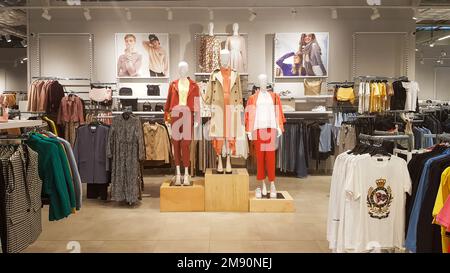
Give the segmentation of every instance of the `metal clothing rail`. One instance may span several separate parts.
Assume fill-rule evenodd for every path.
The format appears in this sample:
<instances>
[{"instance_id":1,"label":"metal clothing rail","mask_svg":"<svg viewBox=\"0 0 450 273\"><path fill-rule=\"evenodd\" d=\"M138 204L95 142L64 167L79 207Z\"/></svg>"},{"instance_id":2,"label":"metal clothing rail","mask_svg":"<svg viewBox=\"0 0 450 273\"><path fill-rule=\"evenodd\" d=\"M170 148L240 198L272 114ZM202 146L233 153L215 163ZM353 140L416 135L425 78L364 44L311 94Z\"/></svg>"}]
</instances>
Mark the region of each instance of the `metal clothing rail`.
<instances>
[{"instance_id":1,"label":"metal clothing rail","mask_svg":"<svg viewBox=\"0 0 450 273\"><path fill-rule=\"evenodd\" d=\"M363 80L404 80L408 78L406 76L394 77L375 76L369 76L370 75L366 76L360 76L354 77L354 79Z\"/></svg>"},{"instance_id":2,"label":"metal clothing rail","mask_svg":"<svg viewBox=\"0 0 450 273\"><path fill-rule=\"evenodd\" d=\"M450 142L450 134L448 133L443 133L445 134L440 134L436 135L437 140L443 142Z\"/></svg>"},{"instance_id":3,"label":"metal clothing rail","mask_svg":"<svg viewBox=\"0 0 450 273\"><path fill-rule=\"evenodd\" d=\"M403 140L407 140L408 142L408 151L412 151L412 136L410 135L373 135L361 134L358 136L359 140L368 140L376 142L381 143L384 141L394 141L395 148L397 148L397 141Z\"/></svg>"},{"instance_id":4,"label":"metal clothing rail","mask_svg":"<svg viewBox=\"0 0 450 273\"><path fill-rule=\"evenodd\" d=\"M34 76L36 77L32 77L32 79L49 80L59 80L76 81L91 81L91 79L89 78L76 78L58 77L46 77Z\"/></svg>"}]
</instances>

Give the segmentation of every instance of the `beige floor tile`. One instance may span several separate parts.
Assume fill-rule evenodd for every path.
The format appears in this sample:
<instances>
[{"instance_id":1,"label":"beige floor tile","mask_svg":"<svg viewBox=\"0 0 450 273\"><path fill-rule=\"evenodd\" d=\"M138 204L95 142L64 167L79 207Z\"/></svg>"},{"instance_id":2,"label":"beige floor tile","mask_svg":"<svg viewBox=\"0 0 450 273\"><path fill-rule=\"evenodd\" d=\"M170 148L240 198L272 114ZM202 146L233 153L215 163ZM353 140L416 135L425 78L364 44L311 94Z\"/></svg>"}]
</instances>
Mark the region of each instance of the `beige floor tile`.
<instances>
[{"instance_id":1,"label":"beige floor tile","mask_svg":"<svg viewBox=\"0 0 450 273\"><path fill-rule=\"evenodd\" d=\"M319 253L323 252L316 241L306 241L263 241L261 242L266 252L271 253Z\"/></svg>"},{"instance_id":2,"label":"beige floor tile","mask_svg":"<svg viewBox=\"0 0 450 273\"><path fill-rule=\"evenodd\" d=\"M210 252L215 253L263 253L266 251L265 250L261 242L262 241L211 241L210 244Z\"/></svg>"},{"instance_id":3,"label":"beige floor tile","mask_svg":"<svg viewBox=\"0 0 450 273\"><path fill-rule=\"evenodd\" d=\"M210 243L209 240L200 241L196 240L197 241L158 241L154 249L154 253L205 253L209 252L209 247Z\"/></svg>"},{"instance_id":4,"label":"beige floor tile","mask_svg":"<svg viewBox=\"0 0 450 273\"><path fill-rule=\"evenodd\" d=\"M257 227L262 240L288 241L316 240L321 239L320 235L312 224L298 223L287 224L282 222L276 222L268 221L267 223L259 225Z\"/></svg>"}]
</instances>

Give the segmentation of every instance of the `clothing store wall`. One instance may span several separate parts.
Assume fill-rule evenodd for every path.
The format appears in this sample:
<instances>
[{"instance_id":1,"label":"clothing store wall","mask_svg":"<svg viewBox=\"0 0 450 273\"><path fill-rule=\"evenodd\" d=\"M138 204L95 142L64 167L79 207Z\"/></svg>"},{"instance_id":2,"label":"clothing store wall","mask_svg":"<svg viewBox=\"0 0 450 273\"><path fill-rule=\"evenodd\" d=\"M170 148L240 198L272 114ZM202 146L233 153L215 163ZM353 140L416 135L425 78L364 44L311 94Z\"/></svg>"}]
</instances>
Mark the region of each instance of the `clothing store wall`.
<instances>
[{"instance_id":1,"label":"clothing store wall","mask_svg":"<svg viewBox=\"0 0 450 273\"><path fill-rule=\"evenodd\" d=\"M27 91L27 62L22 63L21 65L20 60L27 56L27 52L25 48L1 48L0 53L0 91ZM15 61L17 61L17 66L14 65Z\"/></svg>"},{"instance_id":2,"label":"clothing store wall","mask_svg":"<svg viewBox=\"0 0 450 273\"><path fill-rule=\"evenodd\" d=\"M232 33L232 25L235 21L240 24L239 32L249 34L248 41L249 82L256 82L258 74L266 73L271 80L273 68L273 34L283 32L298 32L302 31L321 32L329 32L330 42L329 80L344 80L352 78L352 49L354 32L403 32L412 33L415 29L415 23L411 18L412 10L381 10L382 19L370 21L371 9L361 9L357 10L347 9L339 10L339 19L335 20L331 19L331 12L327 9L313 9L299 10L296 16L292 16L289 8L283 9L266 9L257 11L257 17L253 22L249 22L249 13L247 9L237 10L218 10L214 12L215 33L223 32ZM42 10L30 11L29 31L34 34L41 33L92 33L94 37L94 59L93 80L101 82L115 82L115 33L170 33L170 79L176 78L177 65L179 61L184 59L191 64L189 74L193 75L195 67L194 46L194 33L206 33L209 20L208 10L173 10L173 21L167 21L167 14L166 10L140 9L132 9L132 20L127 22L124 9L91 9L92 21L86 21L83 17L82 8L73 10L51 10L52 20L47 21L41 17ZM36 34L29 42L29 49L32 65L31 76L37 76L36 47ZM408 77L414 79L414 62L408 64ZM412 44L408 51L408 60L414 60L414 47ZM64 56L55 53L55 57L63 67Z\"/></svg>"},{"instance_id":3,"label":"clothing store wall","mask_svg":"<svg viewBox=\"0 0 450 273\"><path fill-rule=\"evenodd\" d=\"M432 48L428 46L419 46L417 47L420 51L416 53L416 80L420 86L419 99L425 99L450 100L450 94L448 91L449 82L448 75L450 75L450 60L444 60L444 64L438 64L437 59L441 54L442 50L443 51L450 55L450 45L439 44ZM423 64L420 63L422 57L423 59L424 57Z\"/></svg>"}]
</instances>

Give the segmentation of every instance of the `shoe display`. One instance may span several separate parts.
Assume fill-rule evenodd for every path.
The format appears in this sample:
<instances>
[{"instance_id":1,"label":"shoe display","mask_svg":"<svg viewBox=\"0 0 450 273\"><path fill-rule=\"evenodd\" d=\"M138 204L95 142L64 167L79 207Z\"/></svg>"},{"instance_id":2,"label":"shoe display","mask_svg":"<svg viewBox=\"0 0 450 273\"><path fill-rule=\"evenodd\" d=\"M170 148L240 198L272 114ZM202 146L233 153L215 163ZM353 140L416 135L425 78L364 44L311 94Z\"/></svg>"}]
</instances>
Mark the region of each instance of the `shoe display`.
<instances>
[{"instance_id":1,"label":"shoe display","mask_svg":"<svg viewBox=\"0 0 450 273\"><path fill-rule=\"evenodd\" d=\"M262 198L261 189L260 187L257 187L255 191L255 196L257 199L261 199Z\"/></svg>"},{"instance_id":2,"label":"shoe display","mask_svg":"<svg viewBox=\"0 0 450 273\"><path fill-rule=\"evenodd\" d=\"M272 199L276 199L277 197L277 192L274 182L271 182L270 189L270 198Z\"/></svg>"}]
</instances>

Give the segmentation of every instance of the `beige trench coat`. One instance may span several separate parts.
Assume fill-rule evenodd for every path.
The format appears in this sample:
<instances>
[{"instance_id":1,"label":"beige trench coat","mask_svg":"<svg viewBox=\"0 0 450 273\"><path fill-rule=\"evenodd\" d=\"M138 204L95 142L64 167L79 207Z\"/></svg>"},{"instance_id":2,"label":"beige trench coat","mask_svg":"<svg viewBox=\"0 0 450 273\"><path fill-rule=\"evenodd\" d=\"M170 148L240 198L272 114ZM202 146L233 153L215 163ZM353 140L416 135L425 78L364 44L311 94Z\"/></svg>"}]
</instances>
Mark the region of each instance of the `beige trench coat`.
<instances>
[{"instance_id":1,"label":"beige trench coat","mask_svg":"<svg viewBox=\"0 0 450 273\"><path fill-rule=\"evenodd\" d=\"M245 134L245 130L242 129L242 114L244 110L243 106L241 85L239 73L232 69L230 80L230 86L231 90L230 95L229 102L231 106L227 110L229 113L227 121L227 128L224 128L224 101L223 78L219 68L217 69L211 73L210 79L207 87L207 91L204 97L205 104L211 106L211 120L209 137L218 138L227 137L225 138L234 137L241 137Z\"/></svg>"}]
</instances>

